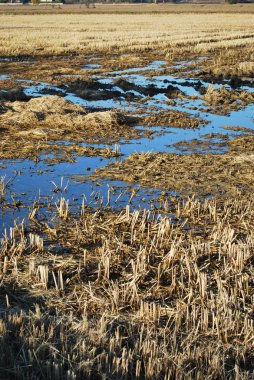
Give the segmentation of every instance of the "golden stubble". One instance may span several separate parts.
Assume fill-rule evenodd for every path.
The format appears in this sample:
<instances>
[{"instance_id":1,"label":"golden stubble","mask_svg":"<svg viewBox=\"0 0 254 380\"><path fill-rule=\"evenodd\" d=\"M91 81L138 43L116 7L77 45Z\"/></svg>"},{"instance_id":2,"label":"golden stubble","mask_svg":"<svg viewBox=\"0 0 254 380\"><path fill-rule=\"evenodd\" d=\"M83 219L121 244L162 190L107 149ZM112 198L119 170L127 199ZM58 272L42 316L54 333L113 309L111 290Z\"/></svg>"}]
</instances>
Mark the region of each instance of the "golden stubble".
<instances>
[{"instance_id":1,"label":"golden stubble","mask_svg":"<svg viewBox=\"0 0 254 380\"><path fill-rule=\"evenodd\" d=\"M87 52L95 53L102 52L145 52L149 50L167 53L173 49L181 48L191 51L203 53L221 48L244 47L253 46L254 38L254 15L234 14L193 14L122 14L118 15L112 14L63 15L59 14L49 15L1 15L1 38L0 43L1 55L34 54L55 54Z\"/></svg>"}]
</instances>

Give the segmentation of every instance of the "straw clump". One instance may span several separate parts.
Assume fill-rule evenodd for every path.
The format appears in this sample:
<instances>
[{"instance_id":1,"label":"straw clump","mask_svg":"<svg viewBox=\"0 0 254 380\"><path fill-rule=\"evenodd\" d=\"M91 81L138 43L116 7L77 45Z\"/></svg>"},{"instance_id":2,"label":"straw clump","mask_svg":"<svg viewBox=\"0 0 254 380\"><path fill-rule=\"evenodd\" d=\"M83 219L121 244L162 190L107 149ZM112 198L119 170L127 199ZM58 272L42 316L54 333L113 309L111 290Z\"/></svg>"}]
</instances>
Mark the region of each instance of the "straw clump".
<instances>
[{"instance_id":1,"label":"straw clump","mask_svg":"<svg viewBox=\"0 0 254 380\"><path fill-rule=\"evenodd\" d=\"M132 134L137 135L137 132L127 128L137 119L125 115L114 110L88 113L82 106L75 105L61 97L57 96L46 96L32 99L27 102L11 102L6 104L9 109L0 116L2 126L8 130L13 134L24 137L31 137L36 139L44 137L50 139L69 138L77 138L81 141L93 141L97 139L110 137L113 129L115 138L125 137Z\"/></svg>"},{"instance_id":2,"label":"straw clump","mask_svg":"<svg viewBox=\"0 0 254 380\"><path fill-rule=\"evenodd\" d=\"M79 128L77 129L88 128L94 129L101 128L108 128L113 129L130 123L133 119L115 111L106 111L89 113L81 106L76 105L58 96L46 96L32 99L27 102L20 102L18 101L5 104L12 108L2 115L2 120L9 124L20 125L27 127L33 125L49 125L51 126L72 129Z\"/></svg>"},{"instance_id":3,"label":"straw clump","mask_svg":"<svg viewBox=\"0 0 254 380\"><path fill-rule=\"evenodd\" d=\"M45 96L47 97L34 98L26 102L15 101L6 105L12 108L1 116L3 124L12 125L17 128L17 127L24 128L34 135L41 134L34 128L45 126L50 126L54 132L54 128L64 129L65 127L70 128L74 128L80 125L86 112L82 107L73 104L58 96ZM19 130L17 131L22 134L24 132Z\"/></svg>"},{"instance_id":4,"label":"straw clump","mask_svg":"<svg viewBox=\"0 0 254 380\"><path fill-rule=\"evenodd\" d=\"M169 126L169 127L194 129L199 128L203 125L206 124L206 121L190 115L188 113L175 110L168 110L166 111L162 111L158 113L151 113L147 116L144 119L144 124L149 126L158 125Z\"/></svg>"}]
</instances>

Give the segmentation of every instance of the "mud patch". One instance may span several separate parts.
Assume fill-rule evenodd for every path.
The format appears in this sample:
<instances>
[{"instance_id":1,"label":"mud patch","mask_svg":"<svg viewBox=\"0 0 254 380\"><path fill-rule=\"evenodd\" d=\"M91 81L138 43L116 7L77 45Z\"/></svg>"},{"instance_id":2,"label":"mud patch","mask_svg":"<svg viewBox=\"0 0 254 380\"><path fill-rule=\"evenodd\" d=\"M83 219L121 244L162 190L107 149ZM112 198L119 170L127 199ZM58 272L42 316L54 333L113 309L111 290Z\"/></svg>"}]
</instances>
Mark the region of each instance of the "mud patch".
<instances>
[{"instance_id":1,"label":"mud patch","mask_svg":"<svg viewBox=\"0 0 254 380\"><path fill-rule=\"evenodd\" d=\"M13 87L15 88L8 89L4 89L0 90L0 102L9 101L13 102L16 101L27 101L31 98L30 97L26 95L22 87Z\"/></svg>"}]
</instances>

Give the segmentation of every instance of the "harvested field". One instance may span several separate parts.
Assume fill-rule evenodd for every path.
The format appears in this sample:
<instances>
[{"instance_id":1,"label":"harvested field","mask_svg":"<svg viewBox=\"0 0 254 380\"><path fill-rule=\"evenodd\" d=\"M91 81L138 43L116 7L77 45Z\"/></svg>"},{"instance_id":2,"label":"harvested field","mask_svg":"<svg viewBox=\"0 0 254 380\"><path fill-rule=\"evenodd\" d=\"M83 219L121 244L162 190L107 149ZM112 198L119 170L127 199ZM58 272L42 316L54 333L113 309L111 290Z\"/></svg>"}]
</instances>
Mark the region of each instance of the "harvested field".
<instances>
[{"instance_id":1,"label":"harvested field","mask_svg":"<svg viewBox=\"0 0 254 380\"><path fill-rule=\"evenodd\" d=\"M104 5L94 6L1 6L0 75L0 378L6 380L90 380L185 380L198 379L249 380L254 378L254 289L253 278L254 104L253 53L254 49L253 4L231 6L223 4L203 5L194 4Z\"/></svg>"},{"instance_id":2,"label":"harvested field","mask_svg":"<svg viewBox=\"0 0 254 380\"><path fill-rule=\"evenodd\" d=\"M0 46L3 56L11 57L20 56L39 56L75 54L76 55L85 53L94 54L137 53L150 53L175 59L178 55L181 59L194 55L204 55L212 53L211 59L205 64L204 69L209 66L211 72L217 75L226 73L248 75L253 71L253 43L254 39L253 24L253 15L250 11L247 17L242 13L226 14L222 13L212 14L203 14L201 18L198 13L184 14L153 14L147 15L135 14L128 17L124 14L100 14L100 27L98 28L98 15L88 14L78 15L36 15L36 26L33 18L29 15L0 15L1 25L1 37ZM254 5L250 5L247 10L252 9ZM18 33L21 27L23 33Z\"/></svg>"},{"instance_id":3,"label":"harvested field","mask_svg":"<svg viewBox=\"0 0 254 380\"><path fill-rule=\"evenodd\" d=\"M22 227L13 229L11 235L2 239L1 294L2 306L0 359L2 376L9 379L8 371L16 372L26 379L35 375L41 379L46 372L48 378L55 379L60 374L61 378L134 378L213 378L214 373L221 378L234 379L236 373L241 373L241 378L248 379L253 375L253 251L253 197L243 197L239 201L231 197L219 205L216 200L209 200L203 203L190 199L184 202L172 198L167 211L175 215L174 220L168 217L156 218L156 214L145 211L130 213L129 206L121 213L106 213L102 210L92 215L87 211L76 221L66 210L66 204L63 198L58 214L63 221L53 226L38 223L33 233L28 234ZM20 350L20 346L28 353L26 357Z\"/></svg>"}]
</instances>

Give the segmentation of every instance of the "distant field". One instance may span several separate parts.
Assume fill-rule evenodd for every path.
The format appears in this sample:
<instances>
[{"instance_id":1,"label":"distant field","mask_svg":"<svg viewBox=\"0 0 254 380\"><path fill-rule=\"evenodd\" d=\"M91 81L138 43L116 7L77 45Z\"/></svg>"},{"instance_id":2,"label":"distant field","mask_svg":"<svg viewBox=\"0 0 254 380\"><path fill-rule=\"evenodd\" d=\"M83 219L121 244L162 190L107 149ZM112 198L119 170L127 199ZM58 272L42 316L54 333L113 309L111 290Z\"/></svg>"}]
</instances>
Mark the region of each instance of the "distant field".
<instances>
[{"instance_id":1,"label":"distant field","mask_svg":"<svg viewBox=\"0 0 254 380\"><path fill-rule=\"evenodd\" d=\"M87 52L91 53L108 52L142 52L153 51L162 54L172 53L176 49L193 52L204 53L224 48L253 48L254 38L254 14L245 15L240 13L228 14L224 13L210 14L189 13L175 14L140 14L128 16L124 14L117 15L113 14L101 14L98 19L98 14L66 15L57 14L47 15L0 15L1 29L1 36L0 45L1 55L34 54L58 54Z\"/></svg>"},{"instance_id":2,"label":"distant field","mask_svg":"<svg viewBox=\"0 0 254 380\"><path fill-rule=\"evenodd\" d=\"M201 55L210 56L209 69L213 68L213 72L217 74L225 74L228 70L235 75L241 74L251 74L253 70L254 54L254 14L249 12L248 17L239 11L248 10L254 11L254 5L239 5L230 7L226 5L186 5L176 6L172 5L160 6L125 6L97 6L101 10L112 10L112 12L97 14L60 14L57 7L47 6L55 14L0 14L1 30L0 50L2 56L40 56L77 55L85 53L110 55L118 53L125 54L152 55L155 59L159 56L163 59L171 59L177 56L182 59L184 55ZM172 13L117 14L113 12L122 9L136 10L145 9L172 10ZM29 6L14 6L9 8L6 6L0 9L40 10L45 8ZM83 6L71 6L63 9L78 9L88 12L95 12ZM199 10L205 10L211 12L201 14ZM226 13L228 10L235 10L234 14ZM187 10L197 11L189 14ZM175 14L176 10L184 12Z\"/></svg>"},{"instance_id":3,"label":"distant field","mask_svg":"<svg viewBox=\"0 0 254 380\"><path fill-rule=\"evenodd\" d=\"M84 4L66 4L62 5L52 4L45 5L41 4L36 6L31 4L27 5L15 4L0 4L0 13L25 14L42 13L79 13L83 14L92 13L219 13L248 13L246 14L254 13L254 4L238 4L232 5L220 3L218 0L218 3L208 4L96 4L94 8L91 4L89 8Z\"/></svg>"}]
</instances>

